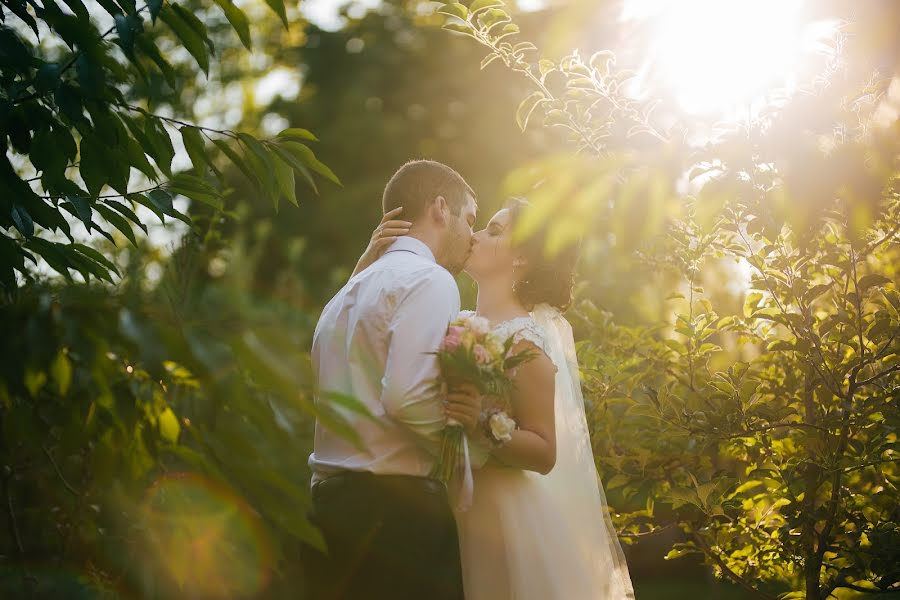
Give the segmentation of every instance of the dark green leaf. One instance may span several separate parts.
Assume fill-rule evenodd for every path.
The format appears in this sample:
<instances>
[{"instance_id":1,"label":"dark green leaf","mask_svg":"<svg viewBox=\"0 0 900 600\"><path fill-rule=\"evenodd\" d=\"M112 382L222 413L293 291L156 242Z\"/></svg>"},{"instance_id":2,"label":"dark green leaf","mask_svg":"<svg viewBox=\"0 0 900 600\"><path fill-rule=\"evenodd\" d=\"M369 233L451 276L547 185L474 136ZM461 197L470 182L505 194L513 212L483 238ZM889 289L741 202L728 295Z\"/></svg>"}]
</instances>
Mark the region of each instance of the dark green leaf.
<instances>
[{"instance_id":1,"label":"dark green leaf","mask_svg":"<svg viewBox=\"0 0 900 600\"><path fill-rule=\"evenodd\" d=\"M147 3L152 20L154 24L162 8L163 4L163 0L148 0Z\"/></svg>"},{"instance_id":2,"label":"dark green leaf","mask_svg":"<svg viewBox=\"0 0 900 600\"><path fill-rule=\"evenodd\" d=\"M102 203L95 204L95 210L99 213L112 225L117 229L135 246L137 246L137 240L132 229L127 220L117 213L112 210Z\"/></svg>"},{"instance_id":3,"label":"dark green leaf","mask_svg":"<svg viewBox=\"0 0 900 600\"><path fill-rule=\"evenodd\" d=\"M118 212L141 228L145 234L149 232L146 225L142 223L138 217L131 208L120 202L113 200L106 200L105 204Z\"/></svg>"},{"instance_id":4,"label":"dark green leaf","mask_svg":"<svg viewBox=\"0 0 900 600\"><path fill-rule=\"evenodd\" d=\"M11 216L13 223L18 231L27 238L31 238L34 234L34 225L31 217L25 208L17 204L13 204L11 212Z\"/></svg>"},{"instance_id":5,"label":"dark green leaf","mask_svg":"<svg viewBox=\"0 0 900 600\"><path fill-rule=\"evenodd\" d=\"M227 19L237 33L243 45L249 50L251 49L251 40L249 26L249 22L243 11L236 6L229 0L215 0L217 4L221 7Z\"/></svg>"},{"instance_id":6,"label":"dark green leaf","mask_svg":"<svg viewBox=\"0 0 900 600\"><path fill-rule=\"evenodd\" d=\"M259 182L250 170L241 156L230 147L227 141L214 138L213 142L250 181L258 184Z\"/></svg>"},{"instance_id":7,"label":"dark green leaf","mask_svg":"<svg viewBox=\"0 0 900 600\"><path fill-rule=\"evenodd\" d=\"M174 69L170 63L164 58L155 44L148 36L141 35L136 38L137 48L141 50L160 70L169 86L174 89L177 85L177 77Z\"/></svg>"},{"instance_id":8,"label":"dark green leaf","mask_svg":"<svg viewBox=\"0 0 900 600\"><path fill-rule=\"evenodd\" d=\"M857 288L860 293L864 293L868 288L875 286L881 287L892 282L890 278L880 274L871 274L864 276L858 280Z\"/></svg>"},{"instance_id":9,"label":"dark green leaf","mask_svg":"<svg viewBox=\"0 0 900 600\"><path fill-rule=\"evenodd\" d=\"M89 233L90 232L93 213L90 200L89 199L77 196L67 196L66 198L73 207L75 214L85 225Z\"/></svg>"},{"instance_id":10,"label":"dark green leaf","mask_svg":"<svg viewBox=\"0 0 900 600\"><path fill-rule=\"evenodd\" d=\"M100 264L110 271L114 272L117 276L121 276L121 274L113 263L96 250L90 247L80 243L73 243L72 247L89 258Z\"/></svg>"},{"instance_id":11,"label":"dark green leaf","mask_svg":"<svg viewBox=\"0 0 900 600\"><path fill-rule=\"evenodd\" d=\"M193 56L204 73L208 74L209 66L209 58L205 39L187 22L181 16L186 11L176 11L171 7L174 5L165 5L159 13L160 18L169 26L182 42L189 53Z\"/></svg>"},{"instance_id":12,"label":"dark green leaf","mask_svg":"<svg viewBox=\"0 0 900 600\"><path fill-rule=\"evenodd\" d=\"M180 129L183 142L186 150L197 173L201 175L205 173L208 166L214 169L217 175L221 175L206 155L205 146L200 130L197 127L185 126Z\"/></svg>"},{"instance_id":13,"label":"dark green leaf","mask_svg":"<svg viewBox=\"0 0 900 600\"><path fill-rule=\"evenodd\" d=\"M265 0L267 5L279 16L286 30L288 27L288 22L284 4L283 0Z\"/></svg>"},{"instance_id":14,"label":"dark green leaf","mask_svg":"<svg viewBox=\"0 0 900 600\"><path fill-rule=\"evenodd\" d=\"M109 180L110 167L104 145L92 134L82 137L80 144L80 159L79 170L90 194L95 197L100 195L103 187Z\"/></svg>"}]
</instances>

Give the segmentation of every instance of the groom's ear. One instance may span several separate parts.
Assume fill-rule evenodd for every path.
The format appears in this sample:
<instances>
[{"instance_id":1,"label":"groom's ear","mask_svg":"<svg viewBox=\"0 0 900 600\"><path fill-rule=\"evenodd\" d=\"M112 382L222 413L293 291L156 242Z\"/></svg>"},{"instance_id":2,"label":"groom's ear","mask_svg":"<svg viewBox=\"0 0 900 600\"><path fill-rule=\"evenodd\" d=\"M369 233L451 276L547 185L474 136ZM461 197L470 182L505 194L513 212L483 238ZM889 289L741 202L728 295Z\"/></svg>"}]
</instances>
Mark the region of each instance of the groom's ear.
<instances>
[{"instance_id":1,"label":"groom's ear","mask_svg":"<svg viewBox=\"0 0 900 600\"><path fill-rule=\"evenodd\" d=\"M445 226L450 212L448 203L443 196L440 195L435 197L429 206L430 215L434 222Z\"/></svg>"}]
</instances>

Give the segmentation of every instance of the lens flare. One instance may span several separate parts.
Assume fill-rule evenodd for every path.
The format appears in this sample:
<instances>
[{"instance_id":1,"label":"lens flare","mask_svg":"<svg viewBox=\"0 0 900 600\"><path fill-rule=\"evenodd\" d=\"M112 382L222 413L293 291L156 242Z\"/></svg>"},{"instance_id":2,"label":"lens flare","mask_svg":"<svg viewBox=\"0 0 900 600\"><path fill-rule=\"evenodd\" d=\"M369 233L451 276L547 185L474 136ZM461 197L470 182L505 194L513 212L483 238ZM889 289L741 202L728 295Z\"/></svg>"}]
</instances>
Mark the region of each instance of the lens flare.
<instances>
[{"instance_id":1,"label":"lens flare","mask_svg":"<svg viewBox=\"0 0 900 600\"><path fill-rule=\"evenodd\" d=\"M272 559L271 545L262 524L243 500L230 490L190 472L164 476L148 489L141 511L147 550L157 566L174 586L180 596L194 598L217 598L252 597L264 590L268 582Z\"/></svg>"},{"instance_id":2,"label":"lens flare","mask_svg":"<svg viewBox=\"0 0 900 600\"><path fill-rule=\"evenodd\" d=\"M669 2L665 0L626 0L621 17L623 21L636 20L652 23L652 40L647 59L674 94L683 110L695 114L713 113L726 114L750 105L775 88L787 95L795 90L804 57L822 48L821 39L833 34L835 25L824 28L819 24L804 23L801 17L803 0L685 0L681 2Z\"/></svg>"}]
</instances>

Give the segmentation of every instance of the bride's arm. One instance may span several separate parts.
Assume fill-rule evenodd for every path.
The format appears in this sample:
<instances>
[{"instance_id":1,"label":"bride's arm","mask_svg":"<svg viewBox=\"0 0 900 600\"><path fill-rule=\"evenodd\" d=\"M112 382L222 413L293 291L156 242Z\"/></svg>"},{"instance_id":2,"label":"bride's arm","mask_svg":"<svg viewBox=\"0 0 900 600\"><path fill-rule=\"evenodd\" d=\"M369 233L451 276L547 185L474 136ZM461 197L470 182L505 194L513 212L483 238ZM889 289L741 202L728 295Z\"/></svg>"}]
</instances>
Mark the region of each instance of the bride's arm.
<instances>
[{"instance_id":1,"label":"bride's arm","mask_svg":"<svg viewBox=\"0 0 900 600\"><path fill-rule=\"evenodd\" d=\"M397 238L408 233L411 222L393 219L402 212L403 207L399 207L386 213L374 231L368 246L359 260L351 276L355 275L364 270L378 259Z\"/></svg>"},{"instance_id":2,"label":"bride's arm","mask_svg":"<svg viewBox=\"0 0 900 600\"><path fill-rule=\"evenodd\" d=\"M543 352L537 351L538 356L520 366L514 380L516 388L513 399L513 409L518 429L512 432L512 439L493 451L492 456L508 466L548 474L556 463L556 445L554 399L555 389L555 368L549 358ZM515 353L525 349L537 350L533 344L522 341L512 348Z\"/></svg>"}]
</instances>

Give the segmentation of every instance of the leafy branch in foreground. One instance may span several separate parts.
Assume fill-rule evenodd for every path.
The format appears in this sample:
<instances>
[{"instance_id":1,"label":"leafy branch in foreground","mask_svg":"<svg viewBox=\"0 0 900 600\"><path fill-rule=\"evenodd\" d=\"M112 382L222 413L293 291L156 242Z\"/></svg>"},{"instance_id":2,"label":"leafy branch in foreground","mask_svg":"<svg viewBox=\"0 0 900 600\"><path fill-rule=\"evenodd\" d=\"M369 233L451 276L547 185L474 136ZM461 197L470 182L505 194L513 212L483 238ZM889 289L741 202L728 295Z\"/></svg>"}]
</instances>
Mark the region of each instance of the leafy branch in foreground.
<instances>
[{"instance_id":1,"label":"leafy branch in foreground","mask_svg":"<svg viewBox=\"0 0 900 600\"><path fill-rule=\"evenodd\" d=\"M317 140L307 129L289 128L271 140L261 140L249 134L196 126L182 119L156 114L138 105L152 103L152 96L125 98L122 90L152 90L151 80L160 76L173 89L178 89L180 74L160 52L156 39L162 34L174 36L205 74L216 49L205 24L182 4L151 1L139 8L128 0L100 2L115 24L101 34L82 2L69 3L72 13L64 12L53 2L25 5L11 0L2 2L21 23L0 25L0 81L0 142L6 151L0 161L0 236L0 284L7 292L14 293L20 280L31 280L39 257L70 281L73 272L108 281L119 271L98 253L74 241L70 217L115 243L111 230L116 228L131 244L138 244L133 225L147 233L137 208L143 205L164 221L166 215L191 224L190 218L174 209L173 199L179 195L222 212L229 192L223 169L227 158L278 211L280 197L297 205L296 177L316 192L317 176L339 183L334 173L317 158L308 144ZM246 48L252 47L247 17L229 0L215 1ZM171 172L175 149L170 135L176 127L194 168L178 175ZM283 1L267 2L287 27ZM37 25L42 21L48 31L40 45L30 41L45 29ZM48 235L67 238L66 244ZM45 43L50 35L58 44ZM109 186L116 194L102 193ZM141 80L143 89L132 85Z\"/></svg>"},{"instance_id":2,"label":"leafy branch in foreground","mask_svg":"<svg viewBox=\"0 0 900 600\"><path fill-rule=\"evenodd\" d=\"M511 69L527 78L536 89L520 103L515 118L523 131L539 107L543 113L543 125L561 127L569 132L569 140L577 144L579 150L602 156L608 146L622 147L626 140L641 135L649 135L658 143L666 143L668 138L651 123L651 115L658 102L644 103L636 100L624 90L635 73L625 70L616 70L616 55L608 50L596 52L587 60L582 59L577 49L557 62L542 58L530 60L537 47L530 41L514 41L521 31L499 0L476 0L467 7L457 2L443 4L437 11L449 18L442 28L469 36L487 48L489 52L481 62L482 69L498 59ZM551 85L548 79L555 72L562 77L561 85Z\"/></svg>"}]
</instances>

